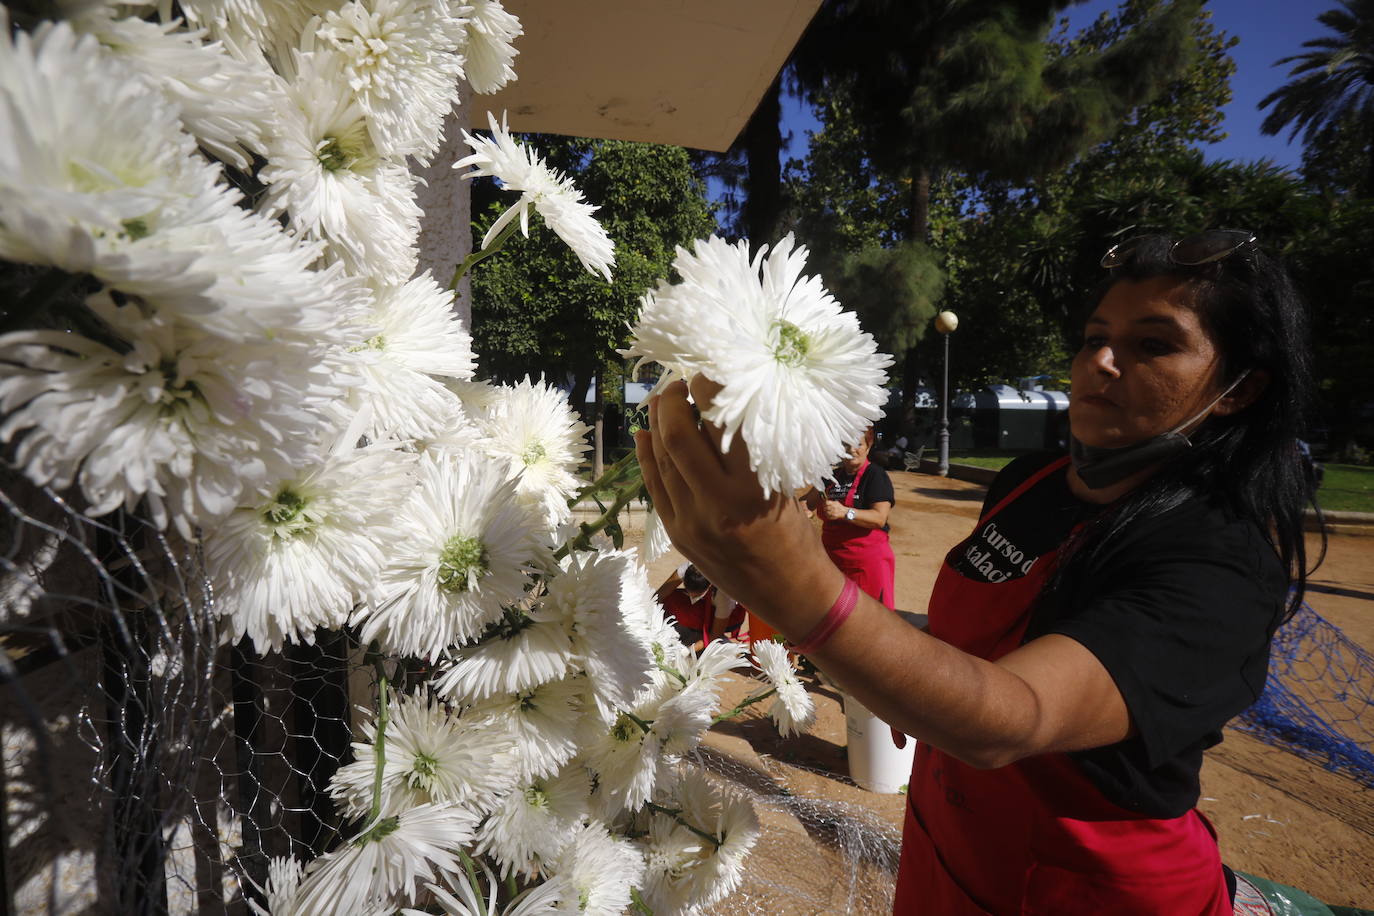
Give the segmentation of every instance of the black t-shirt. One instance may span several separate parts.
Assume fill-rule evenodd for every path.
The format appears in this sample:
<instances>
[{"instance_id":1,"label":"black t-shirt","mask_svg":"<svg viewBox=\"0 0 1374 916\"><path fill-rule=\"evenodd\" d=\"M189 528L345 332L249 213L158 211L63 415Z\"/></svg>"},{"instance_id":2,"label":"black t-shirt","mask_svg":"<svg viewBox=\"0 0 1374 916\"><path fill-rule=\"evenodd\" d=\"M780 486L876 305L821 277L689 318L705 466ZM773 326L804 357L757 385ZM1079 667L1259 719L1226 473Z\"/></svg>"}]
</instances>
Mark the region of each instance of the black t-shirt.
<instances>
[{"instance_id":1,"label":"black t-shirt","mask_svg":"<svg viewBox=\"0 0 1374 916\"><path fill-rule=\"evenodd\" d=\"M853 507L857 509L870 509L875 503L884 502L895 504L894 488L886 470L875 463L870 462L865 470L856 490ZM847 473L841 464L834 469L834 477L830 482L825 494L828 499L843 502L854 480L854 475ZM890 530L890 526L885 524L882 530L886 531Z\"/></svg>"},{"instance_id":2,"label":"black t-shirt","mask_svg":"<svg viewBox=\"0 0 1374 916\"><path fill-rule=\"evenodd\" d=\"M1287 583L1285 572L1258 526L1199 496L1156 517L1134 523L1091 565L1035 608L1024 641L1055 632L1070 637L1090 650L1110 673L1128 707L1137 734L1117 744L1071 754L1092 782L1116 805L1156 818L1179 817L1197 804L1203 750L1220 742L1222 726L1258 699L1267 675L1269 639L1283 612ZM1088 519L1102 507L1078 501L1068 489L1064 469L1051 473L990 520L1011 551L999 539L997 572L1025 575L1014 563L1015 551L1044 553L1065 540L1076 523ZM983 512L1057 456L1041 454L1022 457L1008 465L991 486ZM966 554L970 543L992 548L987 523L955 550Z\"/></svg>"}]
</instances>

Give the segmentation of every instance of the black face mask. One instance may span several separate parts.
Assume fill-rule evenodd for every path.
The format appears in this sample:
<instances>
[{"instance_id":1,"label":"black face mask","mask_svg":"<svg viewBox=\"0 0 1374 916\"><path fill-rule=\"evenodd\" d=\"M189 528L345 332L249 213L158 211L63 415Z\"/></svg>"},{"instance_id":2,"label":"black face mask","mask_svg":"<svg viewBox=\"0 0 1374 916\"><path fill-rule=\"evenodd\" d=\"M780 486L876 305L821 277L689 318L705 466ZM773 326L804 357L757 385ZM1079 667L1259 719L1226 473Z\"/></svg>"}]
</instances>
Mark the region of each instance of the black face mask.
<instances>
[{"instance_id":1,"label":"black face mask","mask_svg":"<svg viewBox=\"0 0 1374 916\"><path fill-rule=\"evenodd\" d=\"M1191 442L1184 431L1203 420L1218 403L1235 389L1250 374L1247 369L1201 412L1166 432L1134 444L1115 448L1089 447L1070 435L1070 459L1079 478L1089 489L1101 489L1115 484L1145 469L1156 465L1191 447Z\"/></svg>"}]
</instances>

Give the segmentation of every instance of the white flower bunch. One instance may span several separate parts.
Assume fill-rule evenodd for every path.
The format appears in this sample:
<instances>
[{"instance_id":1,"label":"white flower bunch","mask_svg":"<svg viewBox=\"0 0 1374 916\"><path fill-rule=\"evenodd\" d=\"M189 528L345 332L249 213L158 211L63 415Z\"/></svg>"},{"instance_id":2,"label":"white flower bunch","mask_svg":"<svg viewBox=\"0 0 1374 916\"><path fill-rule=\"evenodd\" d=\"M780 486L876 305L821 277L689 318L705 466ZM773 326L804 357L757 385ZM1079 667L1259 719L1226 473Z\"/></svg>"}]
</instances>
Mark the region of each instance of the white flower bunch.
<instances>
[{"instance_id":1,"label":"white flower bunch","mask_svg":"<svg viewBox=\"0 0 1374 916\"><path fill-rule=\"evenodd\" d=\"M879 353L873 337L861 329L854 313L844 311L817 278L803 276L807 251L788 235L769 252L764 245L751 260L747 240L732 245L717 237L698 242L692 252L679 248L673 267L683 279L675 285L664 281L644 296L632 343L621 355L660 364L665 370L658 387L702 374L723 387L702 416L723 428L725 448L740 434L749 448L751 465L765 493L790 492L805 485L820 486L825 476L884 410L886 372L892 358Z\"/></svg>"},{"instance_id":2,"label":"white flower bunch","mask_svg":"<svg viewBox=\"0 0 1374 916\"><path fill-rule=\"evenodd\" d=\"M780 734L784 737L807 731L814 722L816 713L814 702L799 680L786 650L780 643L773 641L760 641L752 644L756 666L776 692L776 700L769 706L768 715L773 719Z\"/></svg>"},{"instance_id":3,"label":"white flower bunch","mask_svg":"<svg viewBox=\"0 0 1374 916\"><path fill-rule=\"evenodd\" d=\"M753 807L741 793L712 780L697 768L683 768L667 791L658 798L655 806L638 815L646 868L643 896L654 913L693 914L725 898L738 887L743 877L743 861L758 838L761 829Z\"/></svg>"},{"instance_id":4,"label":"white flower bunch","mask_svg":"<svg viewBox=\"0 0 1374 916\"><path fill-rule=\"evenodd\" d=\"M170 4L61 3L73 19L14 33L0 7L0 268L34 280L0 332L0 439L32 483L77 492L87 514L138 511L202 550L223 638L269 653L342 627L408 677L395 697L380 676L378 708L359 717L351 753L327 788L353 835L312 861L272 860L263 913L348 914L443 911L452 914L621 913L639 893L665 914L707 906L736 886L752 818L740 800L678 770L714 720L723 676L742 664L740 647L718 642L696 657L666 625L637 555L585 534L563 544L589 431L561 391L541 380L498 386L476 380L471 336L452 311L452 294L427 273L415 276L420 214L409 160L431 158L464 77L481 93L510 82L521 23L494 0L182 0L172 20ZM525 230L533 208L591 272L610 280L615 246L576 187L489 116L491 137L464 136L473 153L457 163L520 194L483 243ZM528 886L511 900L499 881L514 877ZM825 339L797 305L796 326Z\"/></svg>"},{"instance_id":5,"label":"white flower bunch","mask_svg":"<svg viewBox=\"0 0 1374 916\"><path fill-rule=\"evenodd\" d=\"M350 427L324 459L261 489L256 504L242 505L205 534L207 564L219 598L217 609L227 623L226 635L232 642L248 635L259 653L279 650L285 642L313 642L316 628L336 629L345 623L355 604L372 590L390 546L403 538L404 530L395 527L394 512L415 485L415 456L398 451L393 443L381 442L357 448L357 427Z\"/></svg>"},{"instance_id":6,"label":"white flower bunch","mask_svg":"<svg viewBox=\"0 0 1374 916\"><path fill-rule=\"evenodd\" d=\"M589 272L602 275L609 283L615 260L613 241L593 217L596 207L587 204L572 181L547 165L537 153L511 136L504 117L500 125L489 111L490 138L475 136L464 131L463 137L474 153L453 163L453 168L474 167L462 177L496 177L506 189L520 192L520 198L494 222L482 240L482 248L487 249L518 216L521 233L528 237L529 210L532 206L556 234L571 247L581 263Z\"/></svg>"}]
</instances>

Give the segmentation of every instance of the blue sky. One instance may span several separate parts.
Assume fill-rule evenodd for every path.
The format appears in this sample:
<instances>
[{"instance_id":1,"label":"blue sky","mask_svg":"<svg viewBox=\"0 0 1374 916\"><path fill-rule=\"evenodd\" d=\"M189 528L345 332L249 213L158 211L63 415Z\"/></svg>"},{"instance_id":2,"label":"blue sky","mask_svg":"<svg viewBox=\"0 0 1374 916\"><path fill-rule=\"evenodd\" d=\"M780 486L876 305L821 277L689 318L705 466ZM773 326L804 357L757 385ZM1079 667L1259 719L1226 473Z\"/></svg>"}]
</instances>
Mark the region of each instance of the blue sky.
<instances>
[{"instance_id":1,"label":"blue sky","mask_svg":"<svg viewBox=\"0 0 1374 916\"><path fill-rule=\"evenodd\" d=\"M1205 147L1207 158L1243 160L1269 159L1282 166L1298 168L1302 152L1300 139L1289 145L1285 133L1272 137L1262 135L1258 128L1265 115L1256 108L1261 98L1286 82L1290 65L1274 67L1276 59L1302 52L1302 42L1329 33L1315 20L1318 14L1337 5L1335 0L1210 0L1207 4L1217 28L1241 40L1230 52L1237 66L1232 82L1233 99L1226 109L1224 127L1229 136L1222 142ZM807 131L819 128L817 121L795 100L784 101L784 129L794 133L790 155L799 158L805 154ZM1114 9L1119 0L1091 0L1067 11L1073 30L1092 22L1101 12Z\"/></svg>"}]
</instances>

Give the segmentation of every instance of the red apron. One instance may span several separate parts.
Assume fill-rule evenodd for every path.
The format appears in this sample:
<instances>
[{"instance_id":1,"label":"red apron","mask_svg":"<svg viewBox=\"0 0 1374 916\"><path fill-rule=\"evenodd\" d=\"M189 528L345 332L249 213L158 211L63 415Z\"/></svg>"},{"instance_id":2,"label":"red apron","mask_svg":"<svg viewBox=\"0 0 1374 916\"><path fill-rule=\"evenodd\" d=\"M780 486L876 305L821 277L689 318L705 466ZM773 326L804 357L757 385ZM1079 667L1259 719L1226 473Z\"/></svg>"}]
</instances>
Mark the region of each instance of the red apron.
<instances>
[{"instance_id":1,"label":"red apron","mask_svg":"<svg viewBox=\"0 0 1374 916\"><path fill-rule=\"evenodd\" d=\"M822 531L823 546L836 566L863 591L881 602L889 608L895 608L895 561L887 532L881 529L867 529L842 519L823 522ZM854 478L843 501L844 506L853 507L858 486L869 466L866 460Z\"/></svg>"},{"instance_id":2,"label":"red apron","mask_svg":"<svg viewBox=\"0 0 1374 916\"><path fill-rule=\"evenodd\" d=\"M665 615L672 615L680 626L701 632L703 641L710 642L712 638L720 638L723 634L739 627L744 621L747 609L737 602L727 620L714 618L715 587L713 586L694 604L683 589L675 589L662 600Z\"/></svg>"},{"instance_id":3,"label":"red apron","mask_svg":"<svg viewBox=\"0 0 1374 916\"><path fill-rule=\"evenodd\" d=\"M1121 808L1107 800L1065 753L1040 755L994 770L976 770L921 741L911 775L894 913L945 916L1053 914L1057 916L1229 916L1231 910L1214 831L1196 809L1177 819L1153 819ZM1029 620L1031 605L1057 562L1056 551L1038 557L1027 576L997 584L972 581L955 571L950 562L963 543L948 554L934 588L929 609L929 633L983 659L995 660L1018 647ZM1066 466L1067 457L1034 474L980 519L979 527L1040 480Z\"/></svg>"}]
</instances>

